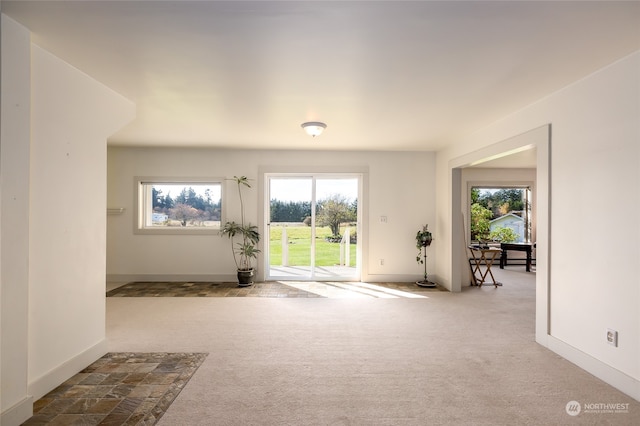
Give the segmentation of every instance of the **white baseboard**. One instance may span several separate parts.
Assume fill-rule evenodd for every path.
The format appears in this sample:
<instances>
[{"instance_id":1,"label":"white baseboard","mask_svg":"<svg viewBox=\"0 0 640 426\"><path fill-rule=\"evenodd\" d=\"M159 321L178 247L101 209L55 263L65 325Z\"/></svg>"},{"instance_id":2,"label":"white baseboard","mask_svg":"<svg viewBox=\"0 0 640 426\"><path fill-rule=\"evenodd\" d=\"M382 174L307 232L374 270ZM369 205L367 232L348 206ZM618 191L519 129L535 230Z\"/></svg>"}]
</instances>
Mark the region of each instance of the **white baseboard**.
<instances>
[{"instance_id":1,"label":"white baseboard","mask_svg":"<svg viewBox=\"0 0 640 426\"><path fill-rule=\"evenodd\" d=\"M0 425L7 426L19 426L27 420L33 415L33 406L34 398L31 396L27 396L21 401L3 412L0 416Z\"/></svg>"},{"instance_id":2,"label":"white baseboard","mask_svg":"<svg viewBox=\"0 0 640 426\"><path fill-rule=\"evenodd\" d=\"M546 343L546 347L557 354L603 381L640 402L640 381L606 364L552 336L547 336Z\"/></svg>"},{"instance_id":3,"label":"white baseboard","mask_svg":"<svg viewBox=\"0 0 640 426\"><path fill-rule=\"evenodd\" d=\"M134 282L233 282L237 281L237 276L234 274L221 274L217 275L197 274L107 274L106 279L107 282L121 282L125 283Z\"/></svg>"},{"instance_id":4,"label":"white baseboard","mask_svg":"<svg viewBox=\"0 0 640 426\"><path fill-rule=\"evenodd\" d=\"M50 391L54 389L59 385L91 364L108 352L107 340L103 338L100 342L48 372L44 375L32 381L28 385L28 393L33 396L36 400L40 398Z\"/></svg>"}]
</instances>

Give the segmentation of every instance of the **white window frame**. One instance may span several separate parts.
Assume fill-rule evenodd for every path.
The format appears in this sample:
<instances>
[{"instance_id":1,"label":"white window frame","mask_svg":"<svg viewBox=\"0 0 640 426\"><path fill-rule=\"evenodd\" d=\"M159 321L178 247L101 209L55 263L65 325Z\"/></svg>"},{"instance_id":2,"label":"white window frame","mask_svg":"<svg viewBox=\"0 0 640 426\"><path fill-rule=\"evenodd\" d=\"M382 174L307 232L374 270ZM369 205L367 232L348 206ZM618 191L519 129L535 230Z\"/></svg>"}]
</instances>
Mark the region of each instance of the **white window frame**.
<instances>
[{"instance_id":1,"label":"white window frame","mask_svg":"<svg viewBox=\"0 0 640 426\"><path fill-rule=\"evenodd\" d=\"M158 185L162 184L171 185L197 185L208 184L220 186L221 212L221 217L220 224L224 223L225 218L224 185L224 178L208 177L168 177L164 176L158 177L136 176L134 179L134 204L135 208L134 221L134 234L159 235L210 235L219 233L221 226L205 227L164 227L150 226L146 225L146 216L150 213L148 209L152 208L151 191L152 184Z\"/></svg>"},{"instance_id":2,"label":"white window frame","mask_svg":"<svg viewBox=\"0 0 640 426\"><path fill-rule=\"evenodd\" d=\"M527 197L525 204L525 232L525 243L532 243L536 240L534 231L535 227L534 221L532 215L532 201L534 189L534 183L530 182L514 181L513 183L509 182L500 181L494 184L493 181L483 182L467 181L467 216L465 220L468 224L465 231L467 235L467 240L471 242L471 191L473 188L484 189L517 189L524 190Z\"/></svg>"}]
</instances>

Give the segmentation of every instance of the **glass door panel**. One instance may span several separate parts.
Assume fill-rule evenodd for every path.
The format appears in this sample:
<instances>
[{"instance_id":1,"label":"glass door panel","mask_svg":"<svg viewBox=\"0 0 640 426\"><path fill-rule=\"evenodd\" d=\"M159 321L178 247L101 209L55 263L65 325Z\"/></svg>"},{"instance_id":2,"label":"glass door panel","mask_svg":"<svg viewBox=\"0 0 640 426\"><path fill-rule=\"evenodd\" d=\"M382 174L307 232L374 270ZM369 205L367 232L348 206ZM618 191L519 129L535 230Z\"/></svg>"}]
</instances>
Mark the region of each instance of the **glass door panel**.
<instances>
[{"instance_id":1,"label":"glass door panel","mask_svg":"<svg viewBox=\"0 0 640 426\"><path fill-rule=\"evenodd\" d=\"M312 255L311 215L312 187L313 181L311 177L270 177L269 182L269 196L268 249L268 279L298 278L311 277Z\"/></svg>"},{"instance_id":2,"label":"glass door panel","mask_svg":"<svg viewBox=\"0 0 640 426\"><path fill-rule=\"evenodd\" d=\"M358 226L358 199L360 180L358 176L331 177L322 175L267 175L267 215L268 244L265 244L267 273L266 280L354 280L359 279L357 230Z\"/></svg>"},{"instance_id":3,"label":"glass door panel","mask_svg":"<svg viewBox=\"0 0 640 426\"><path fill-rule=\"evenodd\" d=\"M316 228L315 273L317 279L340 279L357 277L357 244L358 202L358 178L347 177L349 178L319 178L315 179L316 197L315 210Z\"/></svg>"}]
</instances>

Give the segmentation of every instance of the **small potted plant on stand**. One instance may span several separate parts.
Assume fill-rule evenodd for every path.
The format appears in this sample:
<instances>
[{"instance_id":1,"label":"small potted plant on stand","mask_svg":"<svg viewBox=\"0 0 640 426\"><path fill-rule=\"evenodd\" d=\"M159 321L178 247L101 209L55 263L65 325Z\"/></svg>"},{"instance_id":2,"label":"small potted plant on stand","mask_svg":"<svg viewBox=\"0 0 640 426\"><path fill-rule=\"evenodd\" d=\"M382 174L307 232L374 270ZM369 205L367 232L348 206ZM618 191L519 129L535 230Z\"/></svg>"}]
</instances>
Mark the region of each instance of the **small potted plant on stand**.
<instances>
[{"instance_id":1,"label":"small potted plant on stand","mask_svg":"<svg viewBox=\"0 0 640 426\"><path fill-rule=\"evenodd\" d=\"M257 256L260 251L257 247L260 237L257 226L249 223L245 223L245 217L244 206L242 196L242 187L252 188L251 187L246 176L233 176L237 186L239 195L241 212L241 218L240 223L233 221L227 221L224 225L220 232L220 236L227 236L231 241L232 254L237 268L238 285L243 287L252 285L255 273L252 261L257 258ZM234 237L238 237L241 241L234 244Z\"/></svg>"},{"instance_id":2,"label":"small potted plant on stand","mask_svg":"<svg viewBox=\"0 0 640 426\"><path fill-rule=\"evenodd\" d=\"M418 250L418 254L416 257L416 261L420 264L424 264L424 273L423 280L415 282L416 284L422 287L429 287L431 288L436 287L436 283L432 282L428 280L427 271L427 248L431 243L433 239L432 235L430 231L428 231L428 225L424 225L421 230L418 231L416 235L416 247Z\"/></svg>"}]
</instances>

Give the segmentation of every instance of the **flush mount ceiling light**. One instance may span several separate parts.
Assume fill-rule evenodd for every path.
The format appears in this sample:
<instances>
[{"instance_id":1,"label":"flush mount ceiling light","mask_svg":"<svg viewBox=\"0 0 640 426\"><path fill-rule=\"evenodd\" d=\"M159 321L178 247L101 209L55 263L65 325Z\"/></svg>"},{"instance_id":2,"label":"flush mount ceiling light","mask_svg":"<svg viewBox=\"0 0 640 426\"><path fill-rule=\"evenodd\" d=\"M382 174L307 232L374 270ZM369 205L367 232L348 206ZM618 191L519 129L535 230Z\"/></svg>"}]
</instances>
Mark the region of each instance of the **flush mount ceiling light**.
<instances>
[{"instance_id":1,"label":"flush mount ceiling light","mask_svg":"<svg viewBox=\"0 0 640 426\"><path fill-rule=\"evenodd\" d=\"M327 126L325 123L319 122L306 122L301 125L301 126L306 132L309 135L313 137L320 135Z\"/></svg>"}]
</instances>

